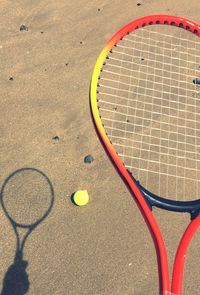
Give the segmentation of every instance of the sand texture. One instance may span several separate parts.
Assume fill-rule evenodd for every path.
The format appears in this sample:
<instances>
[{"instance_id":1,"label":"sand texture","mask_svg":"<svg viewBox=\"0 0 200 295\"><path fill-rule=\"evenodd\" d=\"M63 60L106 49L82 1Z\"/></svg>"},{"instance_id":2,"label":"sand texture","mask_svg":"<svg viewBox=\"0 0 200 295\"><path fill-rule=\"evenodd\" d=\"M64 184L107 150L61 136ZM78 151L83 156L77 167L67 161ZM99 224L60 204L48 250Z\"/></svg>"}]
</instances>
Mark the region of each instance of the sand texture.
<instances>
[{"instance_id":1,"label":"sand texture","mask_svg":"<svg viewBox=\"0 0 200 295\"><path fill-rule=\"evenodd\" d=\"M0 6L0 94L1 98L0 117L0 132L1 136L0 151L0 186L4 185L4 193L14 197L15 187L23 191L23 180L27 177L25 167L33 168L29 172L35 175L35 181L27 187L30 192L36 188L48 203L44 207L48 214L28 236L24 245L23 258L27 262L26 271L24 265L17 265L20 279L14 278L16 285L23 290L19 294L12 290L8 278L13 275L13 262L16 251L16 238L8 217L1 207L0 214L0 285L1 295L158 295L158 280L155 250L150 235L141 215L127 190L110 163L96 135L90 115L89 100L89 87L95 61L104 45L114 32L127 23L139 17L150 14L168 14L179 15L200 23L199 9L200 5L199 1L149 0L142 1L128 0L106 0L98 1L78 0L74 1L66 0L36 0L16 1L2 0ZM182 234L190 219L190 215L165 212L155 209L154 213L165 238L171 272L175 252ZM187 256L184 277L184 295L200 295L200 235L199 231L191 243ZM80 208L75 206L70 199L71 194L78 189L88 189L91 199L87 206ZM84 164L84 157L89 154L95 158L91 164ZM16 215L20 223L25 223L22 216ZM29 208L24 197L25 214ZM28 30L19 30L22 24L27 26ZM7 178L15 171L18 177ZM41 198L39 214L43 205ZM35 212L28 217L36 217ZM37 207L33 201L33 208Z\"/></svg>"}]
</instances>

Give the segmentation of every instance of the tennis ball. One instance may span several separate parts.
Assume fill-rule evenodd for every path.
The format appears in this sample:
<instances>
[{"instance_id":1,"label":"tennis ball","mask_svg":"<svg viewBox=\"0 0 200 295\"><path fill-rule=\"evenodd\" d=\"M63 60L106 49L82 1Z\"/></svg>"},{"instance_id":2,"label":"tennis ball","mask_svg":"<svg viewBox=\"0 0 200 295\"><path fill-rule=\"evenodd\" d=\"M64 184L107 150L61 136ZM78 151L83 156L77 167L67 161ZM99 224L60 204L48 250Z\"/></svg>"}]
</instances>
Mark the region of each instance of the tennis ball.
<instances>
[{"instance_id":1,"label":"tennis ball","mask_svg":"<svg viewBox=\"0 0 200 295\"><path fill-rule=\"evenodd\" d=\"M78 191L74 193L73 199L75 204L79 206L83 206L87 204L89 201L89 196L87 190L78 190Z\"/></svg>"}]
</instances>

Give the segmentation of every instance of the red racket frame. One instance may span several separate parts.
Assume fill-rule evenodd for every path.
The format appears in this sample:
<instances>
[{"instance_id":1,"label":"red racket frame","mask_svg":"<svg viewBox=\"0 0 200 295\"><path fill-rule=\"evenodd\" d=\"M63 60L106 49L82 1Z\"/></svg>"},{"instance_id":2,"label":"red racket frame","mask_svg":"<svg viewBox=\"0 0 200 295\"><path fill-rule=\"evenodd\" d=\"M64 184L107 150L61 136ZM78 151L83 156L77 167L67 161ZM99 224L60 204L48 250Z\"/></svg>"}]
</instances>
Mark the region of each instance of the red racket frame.
<instances>
[{"instance_id":1,"label":"red racket frame","mask_svg":"<svg viewBox=\"0 0 200 295\"><path fill-rule=\"evenodd\" d=\"M97 99L98 87L98 78L105 59L116 43L117 43L126 35L136 29L149 25L161 24L162 25L171 25L180 27L200 36L200 26L197 24L184 18L168 15L155 15L151 16L147 16L136 20L123 27L115 34L113 36L102 51L95 66L91 82L90 93L90 103L93 122L99 138L106 152L117 171L129 190L142 214L151 234L156 250L159 275L160 294L165 295L173 294L178 295L182 295L182 286L184 267L184 263L186 254L189 244L200 225L200 215L197 214L196 218L191 221L183 235L176 253L174 264L172 280L172 285L170 288L170 279L166 249L162 235L152 212L135 180L127 170L109 140L103 126L98 109Z\"/></svg>"}]
</instances>

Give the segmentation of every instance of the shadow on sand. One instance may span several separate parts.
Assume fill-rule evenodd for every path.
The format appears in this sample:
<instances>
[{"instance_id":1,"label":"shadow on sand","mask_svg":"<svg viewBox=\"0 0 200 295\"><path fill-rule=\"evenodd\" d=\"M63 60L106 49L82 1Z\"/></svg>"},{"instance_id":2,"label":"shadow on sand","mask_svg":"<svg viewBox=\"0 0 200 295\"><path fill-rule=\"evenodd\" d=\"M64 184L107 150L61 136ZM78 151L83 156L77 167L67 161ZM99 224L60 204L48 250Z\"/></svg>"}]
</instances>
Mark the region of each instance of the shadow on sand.
<instances>
[{"instance_id":1,"label":"shadow on sand","mask_svg":"<svg viewBox=\"0 0 200 295\"><path fill-rule=\"evenodd\" d=\"M4 213L12 225L16 238L16 249L14 261L9 267L4 277L1 295L23 295L27 293L30 285L27 271L26 270L29 262L23 259L23 253L25 242L30 234L49 214L52 209L54 202L54 192L53 187L48 177L44 173L37 169L33 168L23 168L13 172L12 174L7 177L2 186L0 196L0 200ZM20 239L19 230L23 229L25 233Z\"/></svg>"}]
</instances>

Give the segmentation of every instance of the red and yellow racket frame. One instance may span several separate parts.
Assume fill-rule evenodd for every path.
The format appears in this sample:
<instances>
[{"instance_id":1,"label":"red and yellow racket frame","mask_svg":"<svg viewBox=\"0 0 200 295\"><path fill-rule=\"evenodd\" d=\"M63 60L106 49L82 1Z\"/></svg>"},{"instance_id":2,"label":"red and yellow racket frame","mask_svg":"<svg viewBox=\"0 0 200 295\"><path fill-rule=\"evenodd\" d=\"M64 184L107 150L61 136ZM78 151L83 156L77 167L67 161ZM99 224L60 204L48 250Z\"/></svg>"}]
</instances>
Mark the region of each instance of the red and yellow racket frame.
<instances>
[{"instance_id":1,"label":"red and yellow racket frame","mask_svg":"<svg viewBox=\"0 0 200 295\"><path fill-rule=\"evenodd\" d=\"M183 28L199 36L200 36L200 25L181 17L166 15L154 15L150 16L146 16L131 22L125 26L112 36L112 37L101 52L95 65L91 81L90 92L90 102L92 117L98 135L106 152L120 176L123 180L131 193L142 214L151 234L156 249L160 283L160 294L164 295L175 294L181 294L182 290L182 281L183 275L185 254L186 254L189 244L200 224L200 214L193 220L191 222L185 232L180 242L176 255L173 272L172 287L170 289L170 283L167 254L163 238L159 228L150 208L145 199L137 183L125 167L111 143L107 135L102 123L98 107L97 95L98 91L98 82L103 65L106 60L106 58L112 49L120 40L122 38L129 33L137 29L145 26L158 24L165 25L171 25Z\"/></svg>"}]
</instances>

